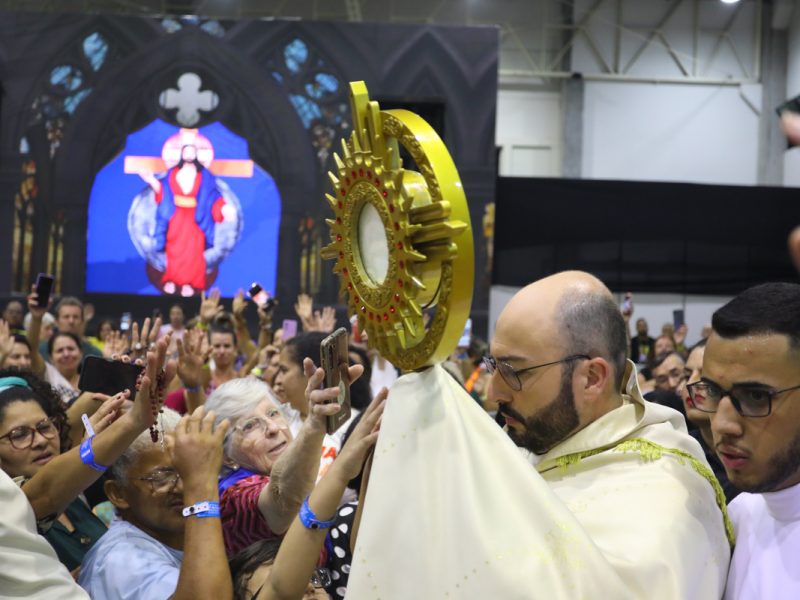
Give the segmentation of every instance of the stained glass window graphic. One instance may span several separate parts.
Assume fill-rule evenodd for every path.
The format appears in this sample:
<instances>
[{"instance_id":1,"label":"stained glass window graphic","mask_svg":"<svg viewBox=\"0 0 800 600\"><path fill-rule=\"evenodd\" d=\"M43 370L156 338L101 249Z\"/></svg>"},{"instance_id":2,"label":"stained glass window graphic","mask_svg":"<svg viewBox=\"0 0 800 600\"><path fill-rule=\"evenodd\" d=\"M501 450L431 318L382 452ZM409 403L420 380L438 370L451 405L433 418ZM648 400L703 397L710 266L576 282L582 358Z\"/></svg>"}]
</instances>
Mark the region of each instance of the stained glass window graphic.
<instances>
[{"instance_id":1,"label":"stained glass window graphic","mask_svg":"<svg viewBox=\"0 0 800 600\"><path fill-rule=\"evenodd\" d=\"M314 120L322 116L319 106L311 100L303 96L292 94L290 96L290 100L294 106L303 123L306 128L309 128Z\"/></svg>"},{"instance_id":2,"label":"stained glass window graphic","mask_svg":"<svg viewBox=\"0 0 800 600\"><path fill-rule=\"evenodd\" d=\"M93 70L98 71L102 66L107 56L109 48L108 44L103 36L99 32L95 32L84 38L83 44L83 51Z\"/></svg>"},{"instance_id":3,"label":"stained glass window graphic","mask_svg":"<svg viewBox=\"0 0 800 600\"><path fill-rule=\"evenodd\" d=\"M290 72L297 74L299 72L301 67L306 61L308 57L308 48L304 42L299 39L295 39L284 48L284 55L285 63Z\"/></svg>"},{"instance_id":4,"label":"stained glass window graphic","mask_svg":"<svg viewBox=\"0 0 800 600\"><path fill-rule=\"evenodd\" d=\"M54 87L59 88L67 92L71 92L80 88L83 82L83 77L81 71L76 67L69 65L60 65L51 70L50 82Z\"/></svg>"},{"instance_id":5,"label":"stained glass window graphic","mask_svg":"<svg viewBox=\"0 0 800 600\"><path fill-rule=\"evenodd\" d=\"M74 113L78 106L91 92L91 88L81 90L81 91L65 99L63 105L64 111L71 115Z\"/></svg>"},{"instance_id":6,"label":"stained glass window graphic","mask_svg":"<svg viewBox=\"0 0 800 600\"><path fill-rule=\"evenodd\" d=\"M299 38L290 38L283 46L279 46L265 62L268 72L276 82L284 88L303 125L308 131L322 171L328 170L331 157L331 148L337 136L345 135L350 127L349 105L345 87L341 84L342 78L335 75L336 71L316 50L312 45Z\"/></svg>"},{"instance_id":7,"label":"stained glass window graphic","mask_svg":"<svg viewBox=\"0 0 800 600\"><path fill-rule=\"evenodd\" d=\"M306 84L306 91L308 96L315 99L320 99L327 95L335 93L339 87L339 82L334 76L327 73L317 73L312 82Z\"/></svg>"}]
</instances>

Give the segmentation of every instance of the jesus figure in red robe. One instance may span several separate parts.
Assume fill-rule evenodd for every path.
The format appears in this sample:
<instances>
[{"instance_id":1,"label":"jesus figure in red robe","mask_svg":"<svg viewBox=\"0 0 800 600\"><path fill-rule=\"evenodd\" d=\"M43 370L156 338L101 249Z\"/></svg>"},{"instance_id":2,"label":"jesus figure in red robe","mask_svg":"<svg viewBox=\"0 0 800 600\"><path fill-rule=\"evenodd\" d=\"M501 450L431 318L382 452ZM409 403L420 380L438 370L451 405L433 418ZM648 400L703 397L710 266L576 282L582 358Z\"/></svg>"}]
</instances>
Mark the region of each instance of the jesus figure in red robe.
<instances>
[{"instance_id":1,"label":"jesus figure in red robe","mask_svg":"<svg viewBox=\"0 0 800 600\"><path fill-rule=\"evenodd\" d=\"M172 294L179 290L182 296L189 296L205 288L206 265L204 251L214 245L214 228L216 223L236 219L236 209L222 197L216 184L216 179L197 159L197 148L193 145L185 145L181 150L181 161L169 170L163 179L156 178L152 173L141 173L142 178L153 188L157 205L154 235L156 250L166 252L166 268L161 280L164 293Z\"/></svg>"}]
</instances>

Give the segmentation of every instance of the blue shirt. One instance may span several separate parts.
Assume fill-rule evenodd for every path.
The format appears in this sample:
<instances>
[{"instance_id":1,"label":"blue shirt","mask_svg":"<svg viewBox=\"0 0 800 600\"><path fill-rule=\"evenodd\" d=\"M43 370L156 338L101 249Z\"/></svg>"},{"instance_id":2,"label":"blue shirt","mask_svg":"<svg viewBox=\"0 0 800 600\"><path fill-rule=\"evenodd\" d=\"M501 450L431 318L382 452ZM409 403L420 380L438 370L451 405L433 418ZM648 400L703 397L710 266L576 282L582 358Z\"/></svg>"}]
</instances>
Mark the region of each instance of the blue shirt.
<instances>
[{"instance_id":1,"label":"blue shirt","mask_svg":"<svg viewBox=\"0 0 800 600\"><path fill-rule=\"evenodd\" d=\"M118 519L112 522L107 533L93 546L84 559L78 583L88 592L91 598L127 600L166 600L173 595L177 587L183 556L183 552L168 547L128 522Z\"/></svg>"}]
</instances>

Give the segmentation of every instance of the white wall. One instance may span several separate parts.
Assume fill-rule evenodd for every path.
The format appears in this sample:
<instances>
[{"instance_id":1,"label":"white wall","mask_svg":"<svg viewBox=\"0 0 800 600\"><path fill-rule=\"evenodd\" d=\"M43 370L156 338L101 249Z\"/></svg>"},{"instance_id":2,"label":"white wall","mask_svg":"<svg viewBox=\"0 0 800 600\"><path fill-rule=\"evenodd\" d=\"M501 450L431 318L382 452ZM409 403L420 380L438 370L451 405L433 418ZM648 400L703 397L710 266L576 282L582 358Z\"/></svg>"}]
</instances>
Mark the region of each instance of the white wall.
<instances>
[{"instance_id":1,"label":"white wall","mask_svg":"<svg viewBox=\"0 0 800 600\"><path fill-rule=\"evenodd\" d=\"M502 147L499 169L502 176L526 176L557 177L561 175L561 156L562 124L559 93L555 92L519 89L505 89L501 86L498 96L496 127L496 144Z\"/></svg>"},{"instance_id":2,"label":"white wall","mask_svg":"<svg viewBox=\"0 0 800 600\"><path fill-rule=\"evenodd\" d=\"M792 98L800 94L800 9L795 5L793 14L788 33L787 87L787 98ZM796 147L784 153L784 186L800 187L800 148Z\"/></svg>"},{"instance_id":3,"label":"white wall","mask_svg":"<svg viewBox=\"0 0 800 600\"><path fill-rule=\"evenodd\" d=\"M698 341L702 328L710 323L713 312L732 298L728 296L709 296L669 294L634 293L634 311L630 328L634 332L635 319L644 318L648 321L650 335L655 338L660 333L662 325L673 321L673 309L683 309L685 313L685 321L688 328L687 345L691 345ZM489 341L493 338L496 320L503 308L519 288L504 286L492 286L490 293L489 322ZM622 296L618 295L618 302L622 305Z\"/></svg>"},{"instance_id":4,"label":"white wall","mask_svg":"<svg viewBox=\"0 0 800 600\"><path fill-rule=\"evenodd\" d=\"M753 185L757 183L759 117L743 98L738 87L700 86L695 85L601 82L585 82L582 174L584 178L605 179L674 181L704 183Z\"/></svg>"}]
</instances>

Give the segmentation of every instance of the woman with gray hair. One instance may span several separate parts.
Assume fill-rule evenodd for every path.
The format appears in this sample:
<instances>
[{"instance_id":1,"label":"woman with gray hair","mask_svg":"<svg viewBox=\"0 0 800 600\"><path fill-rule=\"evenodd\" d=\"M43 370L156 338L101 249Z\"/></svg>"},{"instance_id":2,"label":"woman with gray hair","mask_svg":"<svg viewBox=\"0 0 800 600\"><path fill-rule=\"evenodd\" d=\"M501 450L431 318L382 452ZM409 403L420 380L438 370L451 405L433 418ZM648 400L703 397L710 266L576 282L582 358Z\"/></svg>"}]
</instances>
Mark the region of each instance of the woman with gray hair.
<instances>
[{"instance_id":1,"label":"woman with gray hair","mask_svg":"<svg viewBox=\"0 0 800 600\"><path fill-rule=\"evenodd\" d=\"M266 384L252 377L236 379L223 384L212 393L204 406L216 413L218 421L227 418L232 423L224 442L225 457L223 471L219 485L220 505L226 549L230 557L256 541L281 536L288 530L304 499L312 490L317 476L323 439L326 433L326 417L341 409L337 402L338 388L319 389L324 379L324 370L315 367L311 359L305 358L304 370L309 382L305 392L309 415L294 438L285 419ZM361 375L364 367L354 366L349 368L351 383Z\"/></svg>"}]
</instances>

